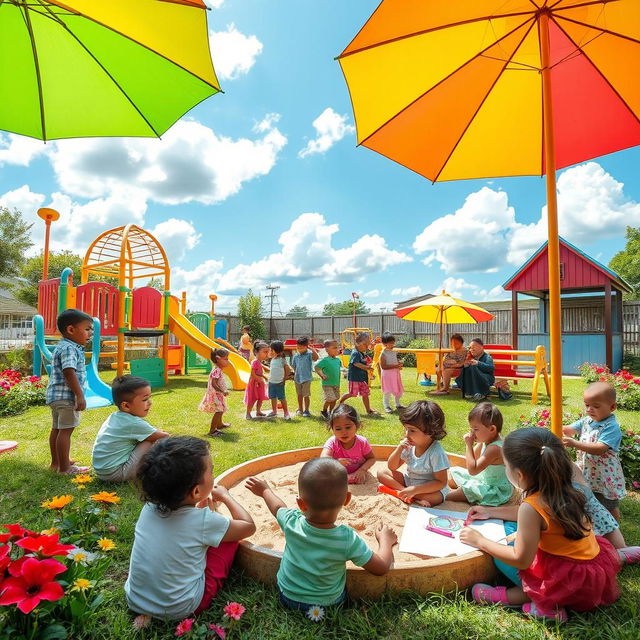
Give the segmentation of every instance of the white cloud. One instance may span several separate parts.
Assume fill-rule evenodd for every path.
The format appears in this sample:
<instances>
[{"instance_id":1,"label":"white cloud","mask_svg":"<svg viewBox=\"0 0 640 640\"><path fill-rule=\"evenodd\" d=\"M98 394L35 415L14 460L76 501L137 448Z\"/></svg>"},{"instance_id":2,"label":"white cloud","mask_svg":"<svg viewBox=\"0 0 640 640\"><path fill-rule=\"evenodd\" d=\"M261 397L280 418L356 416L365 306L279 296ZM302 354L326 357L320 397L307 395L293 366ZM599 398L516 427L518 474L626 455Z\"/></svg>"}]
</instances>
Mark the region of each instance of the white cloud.
<instances>
[{"instance_id":1,"label":"white cloud","mask_svg":"<svg viewBox=\"0 0 640 640\"><path fill-rule=\"evenodd\" d=\"M355 281L371 273L379 272L393 265L411 261L410 256L387 248L385 239L377 235L364 235L347 248L335 249L332 245L332 236L340 230L338 224L328 224L320 213L302 213L278 239L282 249L250 264L239 264L225 273L220 282L220 290L229 293L240 293L249 288L257 289L271 281L282 284L299 282L316 278L321 279L328 283L342 283Z\"/></svg>"},{"instance_id":2,"label":"white cloud","mask_svg":"<svg viewBox=\"0 0 640 640\"><path fill-rule=\"evenodd\" d=\"M509 230L515 223L515 213L513 207L509 206L507 194L483 186L479 191L469 194L464 203L455 213L440 217L426 227L415 239L413 247L418 254L427 254L425 265L434 260L439 262L442 269L448 272L480 272L494 271L504 263L508 241Z\"/></svg>"},{"instance_id":3,"label":"white cloud","mask_svg":"<svg viewBox=\"0 0 640 640\"><path fill-rule=\"evenodd\" d=\"M216 72L220 80L232 80L247 73L255 63L257 56L261 54L263 45L255 35L246 35L237 30L234 24L228 24L226 31L210 31L209 35L211 52Z\"/></svg>"},{"instance_id":4,"label":"white cloud","mask_svg":"<svg viewBox=\"0 0 640 640\"><path fill-rule=\"evenodd\" d=\"M355 127L347 123L347 116L336 113L331 107L328 107L311 123L316 131L316 137L308 141L307 145L299 151L298 156L302 158L313 154L324 153L330 149L335 143L339 141L347 135L355 133Z\"/></svg>"},{"instance_id":5,"label":"white cloud","mask_svg":"<svg viewBox=\"0 0 640 640\"><path fill-rule=\"evenodd\" d=\"M224 0L204 0L205 3L209 8L214 9L219 8L224 2Z\"/></svg>"},{"instance_id":6,"label":"white cloud","mask_svg":"<svg viewBox=\"0 0 640 640\"><path fill-rule=\"evenodd\" d=\"M171 218L158 224L152 229L148 231L159 240L166 252L170 264L174 264L181 261L186 254L195 247L201 238L201 234L198 233L191 222L183 219Z\"/></svg>"},{"instance_id":7,"label":"white cloud","mask_svg":"<svg viewBox=\"0 0 640 640\"><path fill-rule=\"evenodd\" d=\"M0 167L4 164L10 164L22 166L28 166L35 157L42 154L46 154L49 148L43 141L37 140L24 136L13 134L6 134L0 133Z\"/></svg>"},{"instance_id":8,"label":"white cloud","mask_svg":"<svg viewBox=\"0 0 640 640\"><path fill-rule=\"evenodd\" d=\"M49 155L58 183L68 194L88 198L95 198L124 189L137 189L143 197L166 204L177 204L195 201L206 204L217 203L238 192L244 183L259 176L268 174L275 164L279 152L287 142L286 137L272 124L276 121L272 115L260 125L262 137L234 139L217 134L211 129L195 121L181 120L170 129L162 140L126 138L65 140L52 143Z\"/></svg>"},{"instance_id":9,"label":"white cloud","mask_svg":"<svg viewBox=\"0 0 640 640\"><path fill-rule=\"evenodd\" d=\"M514 209L510 206L505 192L485 187L468 195L463 205L454 213L443 216L426 227L416 238L413 247L418 254L427 254L423 264L438 263L446 273L493 272L506 264L519 265L547 240L547 216L546 205L542 208L540 217L536 222L525 224L517 222ZM563 171L558 179L559 232L563 237L579 246L595 244L600 238L623 235L627 225L640 226L640 204L624 196L623 185L595 162L589 162Z\"/></svg>"},{"instance_id":10,"label":"white cloud","mask_svg":"<svg viewBox=\"0 0 640 640\"><path fill-rule=\"evenodd\" d=\"M559 233L569 241L580 246L594 244L603 237L620 236L624 235L626 226L640 226L640 203L633 201L624 195L624 184L618 181L595 162L590 162L568 169L560 174L557 184L558 194L558 205ZM547 210L545 205L542 209L540 219L535 223L524 225L517 225L511 237L508 259L512 264L519 265L547 239Z\"/></svg>"},{"instance_id":11,"label":"white cloud","mask_svg":"<svg viewBox=\"0 0 640 640\"><path fill-rule=\"evenodd\" d=\"M187 292L187 305L190 310L209 310L211 303L208 295L217 294L216 308L230 310L235 299L228 296L222 296L218 294L218 284L220 280L223 266L223 261L211 259L203 262L192 269L185 269L178 267L172 268L172 281L171 285L172 291L177 295L183 290Z\"/></svg>"},{"instance_id":12,"label":"white cloud","mask_svg":"<svg viewBox=\"0 0 640 640\"><path fill-rule=\"evenodd\" d=\"M31 191L29 186L25 184L23 186L8 192L0 196L0 205L11 210L16 209L22 213L28 219L43 205L45 198L44 194L35 193Z\"/></svg>"},{"instance_id":13,"label":"white cloud","mask_svg":"<svg viewBox=\"0 0 640 640\"><path fill-rule=\"evenodd\" d=\"M508 294L503 290L502 286L498 285L488 290L477 285L466 281L462 278L447 277L432 293L439 294L443 291L454 297L469 301L485 301L505 298Z\"/></svg>"},{"instance_id":14,"label":"white cloud","mask_svg":"<svg viewBox=\"0 0 640 640\"><path fill-rule=\"evenodd\" d=\"M423 292L423 288L419 286L409 286L411 287L399 288L394 288L391 292L391 296L399 296L406 299L415 297L419 296Z\"/></svg>"},{"instance_id":15,"label":"white cloud","mask_svg":"<svg viewBox=\"0 0 640 640\"><path fill-rule=\"evenodd\" d=\"M373 290L363 293L362 296L364 298L376 298L380 296L381 295L381 291L377 289L373 289Z\"/></svg>"}]
</instances>

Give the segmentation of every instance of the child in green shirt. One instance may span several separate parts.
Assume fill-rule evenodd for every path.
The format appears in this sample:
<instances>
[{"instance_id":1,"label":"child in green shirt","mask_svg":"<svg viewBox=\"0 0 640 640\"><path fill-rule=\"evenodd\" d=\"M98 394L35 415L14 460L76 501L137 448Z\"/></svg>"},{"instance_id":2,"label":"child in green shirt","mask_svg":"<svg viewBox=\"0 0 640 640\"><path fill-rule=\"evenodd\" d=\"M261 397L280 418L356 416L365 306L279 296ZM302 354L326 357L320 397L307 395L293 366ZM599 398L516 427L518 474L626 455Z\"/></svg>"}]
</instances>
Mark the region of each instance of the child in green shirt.
<instances>
[{"instance_id":1,"label":"child in green shirt","mask_svg":"<svg viewBox=\"0 0 640 640\"><path fill-rule=\"evenodd\" d=\"M324 404L321 414L326 420L334 408L340 396L340 386L341 362L338 356L339 348L336 340L325 340L323 345L327 356L316 363L315 370L322 380L322 385L324 400Z\"/></svg>"},{"instance_id":2,"label":"child in green shirt","mask_svg":"<svg viewBox=\"0 0 640 640\"><path fill-rule=\"evenodd\" d=\"M346 562L350 560L374 575L385 575L393 562L392 548L397 542L397 536L389 527L380 523L375 533L379 544L378 552L374 553L350 526L334 523L341 509L351 501L346 470L338 461L331 458L317 458L308 461L301 469L298 480L299 496L297 500L298 508L290 508L261 480L252 476L246 482L246 487L254 494L262 497L283 531L286 543L277 577L277 587L281 602L287 607L305 612L312 619L318 619L317 608L342 604L346 599Z\"/></svg>"}]
</instances>

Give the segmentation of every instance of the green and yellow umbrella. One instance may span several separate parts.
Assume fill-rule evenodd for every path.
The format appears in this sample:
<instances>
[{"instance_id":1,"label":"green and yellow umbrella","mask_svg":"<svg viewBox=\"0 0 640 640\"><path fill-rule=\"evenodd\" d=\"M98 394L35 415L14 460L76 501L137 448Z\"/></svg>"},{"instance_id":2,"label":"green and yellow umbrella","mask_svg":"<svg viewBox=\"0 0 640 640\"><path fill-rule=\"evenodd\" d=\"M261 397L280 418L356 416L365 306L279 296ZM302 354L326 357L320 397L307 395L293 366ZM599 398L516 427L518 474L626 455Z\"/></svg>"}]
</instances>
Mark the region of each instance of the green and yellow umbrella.
<instances>
[{"instance_id":1,"label":"green and yellow umbrella","mask_svg":"<svg viewBox=\"0 0 640 640\"><path fill-rule=\"evenodd\" d=\"M44 140L78 137L105 136L127 136L158 137L193 106L221 90L210 57L205 3L201 0L68 0L0 0L0 129Z\"/></svg>"}]
</instances>

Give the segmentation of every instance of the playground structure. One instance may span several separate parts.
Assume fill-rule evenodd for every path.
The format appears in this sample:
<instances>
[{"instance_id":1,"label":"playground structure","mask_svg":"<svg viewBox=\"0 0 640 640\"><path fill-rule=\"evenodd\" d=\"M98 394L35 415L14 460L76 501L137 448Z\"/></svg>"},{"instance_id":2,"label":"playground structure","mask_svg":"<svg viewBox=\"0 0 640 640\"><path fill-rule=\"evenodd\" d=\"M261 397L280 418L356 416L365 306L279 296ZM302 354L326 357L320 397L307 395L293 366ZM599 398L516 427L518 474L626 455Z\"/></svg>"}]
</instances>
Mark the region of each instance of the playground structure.
<instances>
[{"instance_id":1,"label":"playground structure","mask_svg":"<svg viewBox=\"0 0 640 640\"><path fill-rule=\"evenodd\" d=\"M186 316L186 294L181 301L170 293L170 269L165 250L153 235L132 223L103 232L90 245L83 259L80 285L74 287L72 269L65 269L60 277L41 281L39 285L38 309L42 322L41 331L36 326L36 345L39 354L34 360L34 370L48 354L47 341L59 337L55 319L61 311L72 307L81 310L97 319L90 369L97 368L98 357L113 357L118 375L123 375L125 370L149 380L153 388L167 384L169 370L186 374L192 351L201 361L209 362L211 349L222 348L230 351L230 367L225 371L234 389L245 389L250 373L250 366L224 338L216 337L213 309L204 333ZM158 350L157 356L125 362L125 350L132 346ZM142 281L147 283L152 279L161 283L163 291L150 286L135 286ZM115 347L115 351L100 351L101 337L112 338L101 344ZM178 340L180 345L170 345L171 332ZM90 276L104 278L104 280L89 281ZM161 343L156 347L152 346L151 340Z\"/></svg>"}]
</instances>

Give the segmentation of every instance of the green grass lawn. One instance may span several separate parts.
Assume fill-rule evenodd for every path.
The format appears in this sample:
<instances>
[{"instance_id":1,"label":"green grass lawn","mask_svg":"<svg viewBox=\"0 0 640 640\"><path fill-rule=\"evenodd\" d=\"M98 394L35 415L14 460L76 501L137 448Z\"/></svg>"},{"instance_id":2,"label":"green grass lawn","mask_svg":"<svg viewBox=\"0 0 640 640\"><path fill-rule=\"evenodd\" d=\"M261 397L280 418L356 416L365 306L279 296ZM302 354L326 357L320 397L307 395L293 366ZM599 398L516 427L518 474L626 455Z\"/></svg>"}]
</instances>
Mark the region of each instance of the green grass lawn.
<instances>
[{"instance_id":1,"label":"green grass lawn","mask_svg":"<svg viewBox=\"0 0 640 640\"><path fill-rule=\"evenodd\" d=\"M273 588L255 582L235 570L213 606L215 613L203 616L204 621L218 622L221 605L230 599L243 603L248 611L231 637L250 640L303 638L394 639L491 639L498 638L629 639L640 639L640 568L625 568L619 576L623 595L615 605L588 614L571 616L569 624L559 627L525 619L520 614L494 607L483 608L469 603L464 594L426 597L411 593L389 596L377 601L364 601L317 624L280 607ZM42 501L56 495L75 492L70 480L49 472L48 436L50 420L48 407L38 407L12 418L2 419L0 439L18 439L20 447L14 452L0 456L0 523L19 522L35 530L51 526L50 512L40 507ZM223 437L211 440L215 474L250 458L274 452L322 444L327 436L326 426L319 418L246 422L243 418L242 392L230 392L227 419L233 424ZM121 495L118 532L113 536L118 545L109 575L108 598L79 638L128 640L133 638L156 639L173 637L174 625L157 622L144 631L134 631L123 593L134 527L141 505L131 486L105 486ZM149 422L174 434L201 436L208 430L209 416L196 410L206 386L206 375L172 378L168 387L155 391ZM456 394L438 399L446 415L448 434L443 443L448 451L462 453L467 413L473 405ZM72 454L80 464L89 464L92 445L98 428L112 407L86 412L72 440ZM363 432L372 443L397 443L403 434L396 414L366 419ZM515 389L514 400L499 404L505 418L505 432L512 430L519 415L531 412L529 381L521 381ZM635 493L622 502L622 530L629 544L640 544L640 495ZM583 384L579 379L564 380L565 406L580 409ZM414 371L409 369L403 372L406 389L405 404L425 396L425 388L416 385ZM640 412L617 412L622 426L640 431ZM316 415L321 407L321 390L317 380L312 385L312 410ZM373 387L372 406L381 410L380 387ZM288 383L287 395L291 406L295 411L295 388ZM353 404L360 410L362 401L356 399ZM543 393L541 403L549 402ZM109 381L113 374L103 374Z\"/></svg>"}]
</instances>

